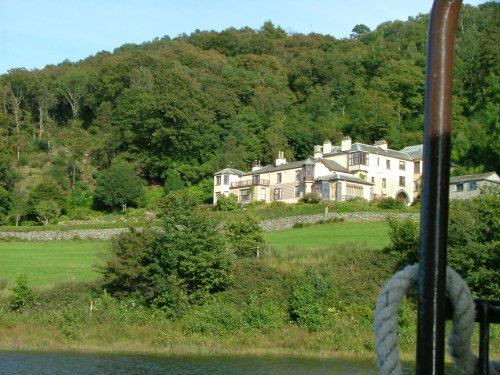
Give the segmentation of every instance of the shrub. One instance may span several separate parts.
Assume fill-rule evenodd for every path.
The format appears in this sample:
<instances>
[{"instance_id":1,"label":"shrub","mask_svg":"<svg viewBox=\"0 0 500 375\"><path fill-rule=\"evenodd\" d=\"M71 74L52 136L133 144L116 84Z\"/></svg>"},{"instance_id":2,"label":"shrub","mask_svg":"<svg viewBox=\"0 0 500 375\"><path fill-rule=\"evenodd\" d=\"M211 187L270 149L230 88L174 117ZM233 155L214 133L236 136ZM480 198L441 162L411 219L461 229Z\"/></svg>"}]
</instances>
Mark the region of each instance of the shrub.
<instances>
[{"instance_id":1,"label":"shrub","mask_svg":"<svg viewBox=\"0 0 500 375\"><path fill-rule=\"evenodd\" d=\"M391 197L387 197L380 200L377 204L378 207L384 209L401 209L405 206L403 201L399 200L397 200Z\"/></svg>"},{"instance_id":2,"label":"shrub","mask_svg":"<svg viewBox=\"0 0 500 375\"><path fill-rule=\"evenodd\" d=\"M29 285L26 275L20 274L16 279L15 284L11 290L12 292L9 298L9 309L12 311L20 312L27 308L31 307L34 303L35 299L35 296L33 291Z\"/></svg>"},{"instance_id":3,"label":"shrub","mask_svg":"<svg viewBox=\"0 0 500 375\"><path fill-rule=\"evenodd\" d=\"M229 282L233 257L217 224L207 215L193 208L195 204L188 193L172 194L166 197L164 204L163 223L160 230L123 234L114 242L112 254L101 271L104 275L105 285L116 295L140 295L146 303L162 308L172 317L184 309L187 303L200 303L210 294L224 290Z\"/></svg>"},{"instance_id":4,"label":"shrub","mask_svg":"<svg viewBox=\"0 0 500 375\"><path fill-rule=\"evenodd\" d=\"M259 223L259 221L248 213L238 213L238 215L233 215L228 222L223 226L230 245L238 257L254 257L256 254L258 249L264 248L266 244L263 234L264 232Z\"/></svg>"},{"instance_id":5,"label":"shrub","mask_svg":"<svg viewBox=\"0 0 500 375\"><path fill-rule=\"evenodd\" d=\"M228 196L222 195L217 199L216 208L219 211L233 211L238 209L239 208L238 199L235 194L231 194Z\"/></svg>"},{"instance_id":6,"label":"shrub","mask_svg":"<svg viewBox=\"0 0 500 375\"><path fill-rule=\"evenodd\" d=\"M327 310L325 299L330 286L328 280L322 275L313 269L309 269L302 273L292 286L292 296L290 302L289 311L291 320L307 328L311 331L317 331L324 323Z\"/></svg>"},{"instance_id":7,"label":"shrub","mask_svg":"<svg viewBox=\"0 0 500 375\"><path fill-rule=\"evenodd\" d=\"M314 193L309 193L307 194L299 200L300 202L312 204L316 204L321 202L321 198L318 194Z\"/></svg>"},{"instance_id":8,"label":"shrub","mask_svg":"<svg viewBox=\"0 0 500 375\"><path fill-rule=\"evenodd\" d=\"M400 265L407 264L412 264L418 261L419 243L419 238L418 223L412 219L408 218L404 219L398 219L398 218L390 216L386 218L389 225L389 236L391 241L391 245L390 249L392 253L400 257Z\"/></svg>"}]
</instances>

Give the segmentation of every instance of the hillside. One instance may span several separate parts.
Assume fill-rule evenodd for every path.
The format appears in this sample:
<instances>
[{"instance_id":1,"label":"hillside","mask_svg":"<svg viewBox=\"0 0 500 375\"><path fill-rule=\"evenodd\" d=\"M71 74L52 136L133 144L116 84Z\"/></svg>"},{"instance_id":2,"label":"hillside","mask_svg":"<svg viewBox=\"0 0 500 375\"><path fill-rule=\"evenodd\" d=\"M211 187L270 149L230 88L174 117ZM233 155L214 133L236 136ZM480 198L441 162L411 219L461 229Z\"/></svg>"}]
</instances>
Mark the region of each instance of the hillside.
<instances>
[{"instance_id":1,"label":"hillside","mask_svg":"<svg viewBox=\"0 0 500 375\"><path fill-rule=\"evenodd\" d=\"M42 180L50 178L58 184L64 197L78 187L83 193L93 189L98 173L118 160L127 163L149 184L165 184L174 190L185 185L199 185L202 191L209 191L212 173L227 165L247 171L252 160L273 161L279 149L284 151L288 160L300 159L312 153L312 146L328 139L337 143L345 134L357 141L370 143L383 138L395 149L422 142L426 31L429 16L420 15L405 21L385 22L372 31L363 25L356 25L350 38L339 40L327 35L288 34L268 21L259 29L228 29L221 32L198 31L172 39L167 37L136 45L122 45L112 53L102 52L76 63L67 62L33 71L15 69L0 77L0 217L12 210L12 192L16 190L29 195ZM457 34L453 115L454 119L452 161L470 171L499 170L498 87L499 83L498 44L500 4L492 2L475 7L464 4Z\"/></svg>"}]
</instances>

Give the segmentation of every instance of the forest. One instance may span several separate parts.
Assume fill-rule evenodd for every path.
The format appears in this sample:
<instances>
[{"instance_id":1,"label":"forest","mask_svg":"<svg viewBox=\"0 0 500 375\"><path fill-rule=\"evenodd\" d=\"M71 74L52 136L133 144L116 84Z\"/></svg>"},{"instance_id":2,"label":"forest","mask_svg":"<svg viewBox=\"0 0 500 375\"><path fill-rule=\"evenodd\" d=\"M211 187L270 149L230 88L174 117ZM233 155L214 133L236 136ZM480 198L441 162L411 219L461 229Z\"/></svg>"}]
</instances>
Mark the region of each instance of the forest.
<instances>
[{"instance_id":1,"label":"forest","mask_svg":"<svg viewBox=\"0 0 500 375\"><path fill-rule=\"evenodd\" d=\"M363 24L354 25L350 38L338 39L328 35L288 33L268 20L259 30L230 28L220 32L195 30L192 34L158 38L141 44L125 44L110 52L103 51L78 62L67 61L38 70L15 68L0 77L0 223L18 223L23 217L44 222L73 208L126 209L127 205L139 205L141 191L130 186L117 197L110 197L110 185L119 176L125 176L130 185L163 185L167 191L196 186L209 201L213 173L228 166L246 171L254 159L272 163L278 151L284 151L287 160L299 160L312 153L312 146L328 139L335 143L348 134L354 141L369 143L384 138L392 149L422 143L426 40L429 15L420 14L405 21L389 21L372 30ZM500 89L498 36L500 32L500 3L490 2L477 6L463 5L458 25L454 67L452 159L462 174L500 170L500 138L499 117Z\"/></svg>"}]
</instances>

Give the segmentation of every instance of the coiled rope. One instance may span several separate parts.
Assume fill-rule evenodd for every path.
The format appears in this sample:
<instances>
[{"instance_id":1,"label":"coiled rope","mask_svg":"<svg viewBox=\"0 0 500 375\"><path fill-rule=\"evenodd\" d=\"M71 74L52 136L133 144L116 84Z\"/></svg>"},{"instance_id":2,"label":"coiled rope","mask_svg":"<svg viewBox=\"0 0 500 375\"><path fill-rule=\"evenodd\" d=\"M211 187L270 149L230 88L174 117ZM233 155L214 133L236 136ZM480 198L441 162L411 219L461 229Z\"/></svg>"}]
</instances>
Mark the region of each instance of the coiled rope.
<instances>
[{"instance_id":1,"label":"coiled rope","mask_svg":"<svg viewBox=\"0 0 500 375\"><path fill-rule=\"evenodd\" d=\"M399 352L397 336L398 314L399 305L409 290L417 286L418 282L418 264L408 266L395 274L383 288L376 304L374 328L377 354L377 362L382 375L403 375L402 368L399 358ZM448 338L448 350L456 366L461 369L464 373L473 375L478 373L478 359L471 349L471 339L474 327L475 307L469 288L461 277L451 268L447 266L447 295L453 307L452 320L453 325ZM500 361L489 361L489 375L500 375Z\"/></svg>"}]
</instances>

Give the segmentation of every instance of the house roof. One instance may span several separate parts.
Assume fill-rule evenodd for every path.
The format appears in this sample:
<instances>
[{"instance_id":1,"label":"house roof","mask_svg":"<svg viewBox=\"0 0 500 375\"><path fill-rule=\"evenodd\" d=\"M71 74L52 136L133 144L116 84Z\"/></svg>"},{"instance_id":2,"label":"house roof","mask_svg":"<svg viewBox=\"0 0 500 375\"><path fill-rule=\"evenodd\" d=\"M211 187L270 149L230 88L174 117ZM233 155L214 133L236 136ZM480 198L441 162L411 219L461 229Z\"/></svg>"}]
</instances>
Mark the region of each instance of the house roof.
<instances>
[{"instance_id":1,"label":"house roof","mask_svg":"<svg viewBox=\"0 0 500 375\"><path fill-rule=\"evenodd\" d=\"M349 173L349 170L343 167L343 166L336 162L332 160L320 158L321 159L317 159L320 161L329 169L333 171L343 172L345 173Z\"/></svg>"},{"instance_id":2,"label":"house roof","mask_svg":"<svg viewBox=\"0 0 500 375\"><path fill-rule=\"evenodd\" d=\"M347 181L360 184L368 185L372 186L374 184L362 179L353 176L341 174L333 173L333 174L322 176L316 178L315 181L331 181L336 180Z\"/></svg>"},{"instance_id":3,"label":"house roof","mask_svg":"<svg viewBox=\"0 0 500 375\"><path fill-rule=\"evenodd\" d=\"M497 174L496 172L488 172L486 173L469 175L459 176L450 177L450 184L467 182L476 181L480 181L485 180L496 183L500 184L500 178Z\"/></svg>"},{"instance_id":4,"label":"house roof","mask_svg":"<svg viewBox=\"0 0 500 375\"><path fill-rule=\"evenodd\" d=\"M400 151L406 153L410 156L410 158L414 160L418 160L423 158L423 144L417 144L419 145L414 145L405 147Z\"/></svg>"},{"instance_id":5,"label":"house roof","mask_svg":"<svg viewBox=\"0 0 500 375\"><path fill-rule=\"evenodd\" d=\"M376 154L410 161L414 159L406 152L399 151L391 149L384 149L378 146L370 145L359 143L354 143L349 150L342 151L340 147L332 147L332 152L325 154L325 156L329 155L333 155L341 153L347 153L359 151L368 152L374 154Z\"/></svg>"},{"instance_id":6,"label":"house roof","mask_svg":"<svg viewBox=\"0 0 500 375\"><path fill-rule=\"evenodd\" d=\"M271 164L263 167L254 171L249 172L242 174L246 176L248 175L252 175L270 172L272 172L284 170L301 168L305 163L304 159L303 161L298 161L286 163L276 166Z\"/></svg>"},{"instance_id":7,"label":"house roof","mask_svg":"<svg viewBox=\"0 0 500 375\"><path fill-rule=\"evenodd\" d=\"M217 175L227 174L240 175L238 176L244 175L244 172L241 171L236 169L230 168L226 168L222 170L215 173L214 172L214 176Z\"/></svg>"},{"instance_id":8,"label":"house roof","mask_svg":"<svg viewBox=\"0 0 500 375\"><path fill-rule=\"evenodd\" d=\"M385 156L390 157L411 161L411 157L405 152L403 152L391 149L382 149L381 147L370 145L359 143L354 143L351 147L350 152L358 151L362 151Z\"/></svg>"}]
</instances>

